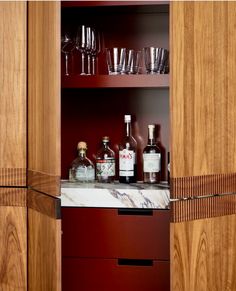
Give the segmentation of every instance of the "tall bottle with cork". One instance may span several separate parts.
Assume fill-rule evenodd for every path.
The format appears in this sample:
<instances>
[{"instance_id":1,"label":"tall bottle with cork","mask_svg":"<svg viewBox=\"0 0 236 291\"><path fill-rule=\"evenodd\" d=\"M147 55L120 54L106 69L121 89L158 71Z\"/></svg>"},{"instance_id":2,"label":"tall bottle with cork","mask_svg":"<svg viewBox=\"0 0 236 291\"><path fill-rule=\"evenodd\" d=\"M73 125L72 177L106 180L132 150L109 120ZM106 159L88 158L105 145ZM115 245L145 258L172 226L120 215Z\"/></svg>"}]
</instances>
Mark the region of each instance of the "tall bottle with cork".
<instances>
[{"instance_id":1,"label":"tall bottle with cork","mask_svg":"<svg viewBox=\"0 0 236 291\"><path fill-rule=\"evenodd\" d=\"M119 146L119 182L122 183L135 183L137 180L137 143L135 139L132 135L131 120L131 115L125 115L124 118L125 131L124 134L122 141Z\"/></svg>"},{"instance_id":2,"label":"tall bottle with cork","mask_svg":"<svg viewBox=\"0 0 236 291\"><path fill-rule=\"evenodd\" d=\"M160 182L161 170L161 152L159 148L156 144L155 137L155 125L151 124L152 125L148 125L148 141L146 146L143 151L143 179L144 183L149 183L151 184Z\"/></svg>"}]
</instances>

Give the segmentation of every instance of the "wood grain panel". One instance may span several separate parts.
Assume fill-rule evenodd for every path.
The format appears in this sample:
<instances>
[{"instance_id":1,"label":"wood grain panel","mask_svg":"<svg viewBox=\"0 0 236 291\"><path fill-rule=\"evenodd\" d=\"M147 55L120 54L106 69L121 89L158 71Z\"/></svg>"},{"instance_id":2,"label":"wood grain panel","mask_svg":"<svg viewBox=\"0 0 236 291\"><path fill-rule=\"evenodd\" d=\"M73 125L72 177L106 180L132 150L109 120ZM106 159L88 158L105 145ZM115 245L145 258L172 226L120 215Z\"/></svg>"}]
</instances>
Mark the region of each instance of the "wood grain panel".
<instances>
[{"instance_id":1,"label":"wood grain panel","mask_svg":"<svg viewBox=\"0 0 236 291\"><path fill-rule=\"evenodd\" d=\"M235 93L236 85L235 81L236 77L236 40L235 36L236 30L236 2L224 1L185 1L176 1L171 3L171 90L170 94L171 102L171 174L172 178L220 174L227 174L236 173L236 114L236 97ZM234 184L234 193L236 190L236 184Z\"/></svg>"},{"instance_id":2,"label":"wood grain panel","mask_svg":"<svg viewBox=\"0 0 236 291\"><path fill-rule=\"evenodd\" d=\"M37 210L29 208L31 207L29 204L28 215L28 291L39 291L46 290L61 291L61 220L53 218L45 214L40 212L40 208L38 206ZM37 201L45 202L44 200L40 199ZM51 197L47 197L50 199L55 199Z\"/></svg>"},{"instance_id":3,"label":"wood grain panel","mask_svg":"<svg viewBox=\"0 0 236 291\"><path fill-rule=\"evenodd\" d=\"M26 207L27 195L27 189L25 188L0 188L0 206L22 206Z\"/></svg>"},{"instance_id":4,"label":"wood grain panel","mask_svg":"<svg viewBox=\"0 0 236 291\"><path fill-rule=\"evenodd\" d=\"M60 219L61 217L61 200L59 199L55 199L49 196L43 194L32 190L28 190L27 203L28 207L48 216L56 219Z\"/></svg>"},{"instance_id":5,"label":"wood grain panel","mask_svg":"<svg viewBox=\"0 0 236 291\"><path fill-rule=\"evenodd\" d=\"M5 291L27 291L27 231L26 226L27 212L26 207L6 207L0 206L0 290Z\"/></svg>"},{"instance_id":6,"label":"wood grain panel","mask_svg":"<svg viewBox=\"0 0 236 291\"><path fill-rule=\"evenodd\" d=\"M28 108L29 112L28 123L28 138L29 142L28 153L28 167L30 171L42 173L46 175L60 177L60 2L36 2L28 2L28 96ZM39 180L39 185L33 184L35 189L40 190L40 185L41 181L45 185L45 181ZM61 194L58 188L56 195ZM48 193L54 196L55 193Z\"/></svg>"},{"instance_id":7,"label":"wood grain panel","mask_svg":"<svg viewBox=\"0 0 236 291\"><path fill-rule=\"evenodd\" d=\"M26 186L26 21L27 15L26 6L26 2L0 2L0 65L0 104L0 138L1 142L0 151L0 186Z\"/></svg>"},{"instance_id":8,"label":"wood grain panel","mask_svg":"<svg viewBox=\"0 0 236 291\"><path fill-rule=\"evenodd\" d=\"M236 277L235 279L236 265L235 257L236 255L236 215L230 215L221 217L171 224L171 291L212 291L227 290L231 291L236 290Z\"/></svg>"},{"instance_id":9,"label":"wood grain panel","mask_svg":"<svg viewBox=\"0 0 236 291\"><path fill-rule=\"evenodd\" d=\"M236 194L231 194L229 195L223 195L207 197L199 199L180 200L172 203L171 208L171 220L174 222L180 222L198 219L215 217L227 215L236 214Z\"/></svg>"},{"instance_id":10,"label":"wood grain panel","mask_svg":"<svg viewBox=\"0 0 236 291\"><path fill-rule=\"evenodd\" d=\"M47 193L54 196L60 195L60 187L61 181L60 176L51 175L46 173L44 173L28 170L28 184L34 189L36 189L41 192Z\"/></svg>"},{"instance_id":11,"label":"wood grain panel","mask_svg":"<svg viewBox=\"0 0 236 291\"><path fill-rule=\"evenodd\" d=\"M170 184L171 194L171 198L187 198L189 197L194 198L202 196L214 195L218 194L235 193L236 177L236 173L232 173L230 174L219 174L211 175L195 176L187 177L171 178Z\"/></svg>"}]
</instances>

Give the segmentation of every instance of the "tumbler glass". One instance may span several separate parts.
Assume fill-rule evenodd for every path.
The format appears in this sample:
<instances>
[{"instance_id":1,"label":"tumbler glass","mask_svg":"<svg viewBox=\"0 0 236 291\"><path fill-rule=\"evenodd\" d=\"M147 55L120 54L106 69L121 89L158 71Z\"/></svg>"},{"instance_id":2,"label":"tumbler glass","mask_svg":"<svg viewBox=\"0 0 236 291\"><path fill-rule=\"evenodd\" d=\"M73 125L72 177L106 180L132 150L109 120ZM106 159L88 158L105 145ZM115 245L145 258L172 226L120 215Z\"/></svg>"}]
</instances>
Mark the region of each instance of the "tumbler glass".
<instances>
[{"instance_id":1,"label":"tumbler glass","mask_svg":"<svg viewBox=\"0 0 236 291\"><path fill-rule=\"evenodd\" d=\"M106 48L106 57L108 69L108 74L111 75L125 74L126 66L126 48L121 48L116 47L112 48Z\"/></svg>"}]
</instances>

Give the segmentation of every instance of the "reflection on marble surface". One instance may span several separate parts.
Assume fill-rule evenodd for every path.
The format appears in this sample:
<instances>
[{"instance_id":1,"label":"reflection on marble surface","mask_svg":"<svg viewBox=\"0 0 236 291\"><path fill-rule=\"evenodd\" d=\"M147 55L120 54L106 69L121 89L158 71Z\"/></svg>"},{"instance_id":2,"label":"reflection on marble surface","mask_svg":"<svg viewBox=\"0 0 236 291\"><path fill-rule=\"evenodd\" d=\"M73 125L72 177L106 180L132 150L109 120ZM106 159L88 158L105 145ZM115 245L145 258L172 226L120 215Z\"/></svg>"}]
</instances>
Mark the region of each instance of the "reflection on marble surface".
<instances>
[{"instance_id":1,"label":"reflection on marble surface","mask_svg":"<svg viewBox=\"0 0 236 291\"><path fill-rule=\"evenodd\" d=\"M67 206L74 207L98 207L133 208L146 208L165 209L169 208L169 204L170 196L168 187L165 185L145 185L141 183L138 183L130 185L116 183L108 184L97 183L79 184L70 183L62 181L61 190L61 205L65 207Z\"/></svg>"}]
</instances>

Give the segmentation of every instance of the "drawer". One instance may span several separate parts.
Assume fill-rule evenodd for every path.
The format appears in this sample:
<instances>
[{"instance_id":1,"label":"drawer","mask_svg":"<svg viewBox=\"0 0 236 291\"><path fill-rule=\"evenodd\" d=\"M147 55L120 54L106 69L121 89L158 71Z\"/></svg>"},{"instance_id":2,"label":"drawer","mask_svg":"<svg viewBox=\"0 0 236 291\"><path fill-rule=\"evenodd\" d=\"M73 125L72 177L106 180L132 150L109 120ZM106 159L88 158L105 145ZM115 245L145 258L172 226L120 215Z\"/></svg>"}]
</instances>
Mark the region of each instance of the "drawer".
<instances>
[{"instance_id":1,"label":"drawer","mask_svg":"<svg viewBox=\"0 0 236 291\"><path fill-rule=\"evenodd\" d=\"M120 258L118 257L128 258L169 260L169 230L170 210L164 210L120 209L92 208L68 208L62 208L62 256L71 257L104 258Z\"/></svg>"},{"instance_id":2,"label":"drawer","mask_svg":"<svg viewBox=\"0 0 236 291\"><path fill-rule=\"evenodd\" d=\"M62 291L119 291L123 290L126 291L170 291L170 267L169 262L163 262L144 260L131 260L99 259L83 259L63 258L62 263Z\"/></svg>"}]
</instances>

